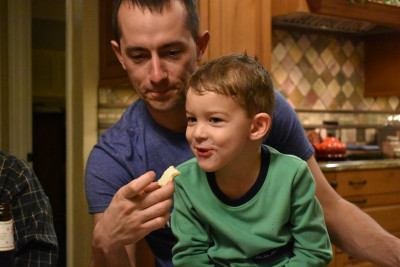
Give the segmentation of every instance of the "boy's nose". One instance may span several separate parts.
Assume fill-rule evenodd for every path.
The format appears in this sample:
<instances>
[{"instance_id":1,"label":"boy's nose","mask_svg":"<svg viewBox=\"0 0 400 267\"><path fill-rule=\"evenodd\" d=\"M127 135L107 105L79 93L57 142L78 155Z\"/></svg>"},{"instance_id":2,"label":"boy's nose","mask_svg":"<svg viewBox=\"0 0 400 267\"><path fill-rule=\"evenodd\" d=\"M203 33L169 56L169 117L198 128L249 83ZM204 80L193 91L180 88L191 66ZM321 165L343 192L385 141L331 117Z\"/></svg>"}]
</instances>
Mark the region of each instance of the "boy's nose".
<instances>
[{"instance_id":1,"label":"boy's nose","mask_svg":"<svg viewBox=\"0 0 400 267\"><path fill-rule=\"evenodd\" d=\"M197 125L196 126L194 132L194 137L197 139L206 139L207 137L207 133L206 126L202 125L203 124L199 124Z\"/></svg>"}]
</instances>

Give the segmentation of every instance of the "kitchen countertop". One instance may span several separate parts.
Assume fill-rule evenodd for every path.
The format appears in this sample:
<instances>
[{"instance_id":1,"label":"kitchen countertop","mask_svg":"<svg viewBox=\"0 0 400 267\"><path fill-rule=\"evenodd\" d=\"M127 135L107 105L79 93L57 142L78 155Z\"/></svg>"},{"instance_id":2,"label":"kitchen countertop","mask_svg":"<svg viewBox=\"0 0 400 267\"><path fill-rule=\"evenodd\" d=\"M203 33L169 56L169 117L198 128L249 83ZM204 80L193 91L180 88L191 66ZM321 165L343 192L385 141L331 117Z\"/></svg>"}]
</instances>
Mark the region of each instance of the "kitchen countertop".
<instances>
[{"instance_id":1,"label":"kitchen countertop","mask_svg":"<svg viewBox=\"0 0 400 267\"><path fill-rule=\"evenodd\" d=\"M355 160L341 161L321 162L317 162L323 172L336 171L359 170L377 169L390 168L400 168L400 159L381 159L377 160Z\"/></svg>"}]
</instances>

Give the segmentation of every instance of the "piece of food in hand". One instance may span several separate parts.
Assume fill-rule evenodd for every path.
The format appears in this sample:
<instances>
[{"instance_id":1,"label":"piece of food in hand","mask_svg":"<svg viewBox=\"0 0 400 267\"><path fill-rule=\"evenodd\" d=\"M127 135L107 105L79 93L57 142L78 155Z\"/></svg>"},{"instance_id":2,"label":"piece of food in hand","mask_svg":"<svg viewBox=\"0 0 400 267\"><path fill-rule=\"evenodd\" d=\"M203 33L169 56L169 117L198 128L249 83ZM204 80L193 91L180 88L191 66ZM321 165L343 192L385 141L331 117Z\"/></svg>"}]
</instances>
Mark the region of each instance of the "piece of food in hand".
<instances>
[{"instance_id":1,"label":"piece of food in hand","mask_svg":"<svg viewBox=\"0 0 400 267\"><path fill-rule=\"evenodd\" d=\"M170 166L163 174L161 178L158 181L158 185L161 187L167 184L168 182L173 180L173 178L181 174L174 166Z\"/></svg>"}]
</instances>

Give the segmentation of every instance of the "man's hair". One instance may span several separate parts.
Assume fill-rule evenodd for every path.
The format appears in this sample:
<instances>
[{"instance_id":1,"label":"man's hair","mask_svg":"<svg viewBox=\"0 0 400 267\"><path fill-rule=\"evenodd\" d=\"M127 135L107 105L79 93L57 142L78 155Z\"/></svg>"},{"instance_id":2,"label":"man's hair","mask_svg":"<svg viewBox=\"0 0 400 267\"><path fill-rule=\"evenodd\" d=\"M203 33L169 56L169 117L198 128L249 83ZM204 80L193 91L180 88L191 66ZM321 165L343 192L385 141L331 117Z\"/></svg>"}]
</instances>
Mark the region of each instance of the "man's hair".
<instances>
[{"instance_id":1,"label":"man's hair","mask_svg":"<svg viewBox=\"0 0 400 267\"><path fill-rule=\"evenodd\" d=\"M132 6L136 6L142 9L147 9L151 12L157 12L161 13L164 8L170 8L170 0L114 0L113 6L112 23L112 27L114 35L118 44L120 44L120 40L121 34L118 19L118 12L122 2L126 2L132 5ZM185 7L187 12L186 23L185 23L187 27L190 31L193 38L196 43L197 41L199 30L199 16L197 6L197 0L179 0Z\"/></svg>"},{"instance_id":2,"label":"man's hair","mask_svg":"<svg viewBox=\"0 0 400 267\"><path fill-rule=\"evenodd\" d=\"M250 57L245 54L232 54L208 61L204 64L192 75L187 84L187 90L190 88L195 93L200 95L206 92L212 92L232 97L239 105L247 111L249 116L253 116L259 113L267 113L272 119L274 107L274 91L272 81L269 74L257 60Z\"/></svg>"}]
</instances>

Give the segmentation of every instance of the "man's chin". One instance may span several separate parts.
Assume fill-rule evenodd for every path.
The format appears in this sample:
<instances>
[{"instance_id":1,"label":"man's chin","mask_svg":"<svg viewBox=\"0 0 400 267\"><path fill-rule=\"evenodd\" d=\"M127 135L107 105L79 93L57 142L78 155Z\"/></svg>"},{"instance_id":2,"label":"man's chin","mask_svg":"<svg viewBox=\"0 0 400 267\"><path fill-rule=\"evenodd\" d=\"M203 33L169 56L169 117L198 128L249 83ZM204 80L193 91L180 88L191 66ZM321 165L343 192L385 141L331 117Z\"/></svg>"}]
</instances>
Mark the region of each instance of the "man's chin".
<instances>
[{"instance_id":1,"label":"man's chin","mask_svg":"<svg viewBox=\"0 0 400 267\"><path fill-rule=\"evenodd\" d=\"M155 111L160 112L164 112L173 111L179 109L184 108L184 103L169 102L161 101L151 101L147 103L146 103L149 108Z\"/></svg>"},{"instance_id":2,"label":"man's chin","mask_svg":"<svg viewBox=\"0 0 400 267\"><path fill-rule=\"evenodd\" d=\"M152 103L147 103L147 107L152 110L158 112L167 112L176 110L180 107L183 106L184 108L184 105L178 105L171 103L164 103L150 102Z\"/></svg>"}]
</instances>

